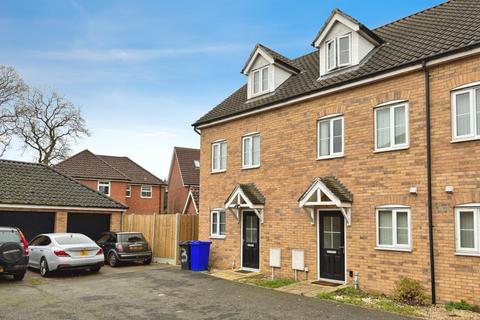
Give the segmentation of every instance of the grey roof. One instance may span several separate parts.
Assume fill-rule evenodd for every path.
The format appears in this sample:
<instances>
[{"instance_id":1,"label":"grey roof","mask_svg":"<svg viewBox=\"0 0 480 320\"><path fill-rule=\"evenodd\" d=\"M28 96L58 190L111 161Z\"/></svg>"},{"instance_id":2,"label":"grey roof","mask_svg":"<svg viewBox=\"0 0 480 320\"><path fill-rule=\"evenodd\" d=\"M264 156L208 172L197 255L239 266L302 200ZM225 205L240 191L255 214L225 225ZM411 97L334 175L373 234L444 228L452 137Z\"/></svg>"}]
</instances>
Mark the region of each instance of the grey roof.
<instances>
[{"instance_id":1,"label":"grey roof","mask_svg":"<svg viewBox=\"0 0 480 320\"><path fill-rule=\"evenodd\" d=\"M225 203L229 201L228 200L238 187L239 188L240 188L248 199L255 205L264 205L265 203L265 199L264 195L260 192L254 183L249 183L245 184L238 184L234 189L227 199Z\"/></svg>"},{"instance_id":2,"label":"grey roof","mask_svg":"<svg viewBox=\"0 0 480 320\"><path fill-rule=\"evenodd\" d=\"M89 188L69 177L50 167L41 164L4 160L0 160L0 204L28 205L49 206L72 207L98 208L121 209L127 209L128 207L94 190Z\"/></svg>"},{"instance_id":3,"label":"grey roof","mask_svg":"<svg viewBox=\"0 0 480 320\"><path fill-rule=\"evenodd\" d=\"M198 120L192 125L197 126L247 112L264 108L271 105L359 80L414 64L426 59L442 56L475 47L480 44L480 1L474 0L452 0L372 30L370 30L384 42L377 47L357 66L345 69L319 79L319 56L317 50L292 60L292 63L302 71L292 76L276 89L275 93L256 98L247 102L247 84L243 86Z\"/></svg>"},{"instance_id":4,"label":"grey roof","mask_svg":"<svg viewBox=\"0 0 480 320\"><path fill-rule=\"evenodd\" d=\"M316 177L309 186L299 199L299 201L305 196L318 181L321 181L339 200L343 202L353 202L353 195L336 177L332 176L325 177Z\"/></svg>"}]
</instances>

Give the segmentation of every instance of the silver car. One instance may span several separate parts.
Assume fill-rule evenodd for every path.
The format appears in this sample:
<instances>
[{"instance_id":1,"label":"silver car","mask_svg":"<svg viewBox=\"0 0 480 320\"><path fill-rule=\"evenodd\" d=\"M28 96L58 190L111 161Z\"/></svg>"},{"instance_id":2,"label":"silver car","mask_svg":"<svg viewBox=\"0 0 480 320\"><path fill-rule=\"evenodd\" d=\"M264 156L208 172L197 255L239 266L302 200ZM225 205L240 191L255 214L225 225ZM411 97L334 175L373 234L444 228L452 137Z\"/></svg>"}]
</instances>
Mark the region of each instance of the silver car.
<instances>
[{"instance_id":1,"label":"silver car","mask_svg":"<svg viewBox=\"0 0 480 320\"><path fill-rule=\"evenodd\" d=\"M40 274L44 277L49 275L54 271L60 270L83 269L88 269L93 272L98 272L104 264L104 260L103 249L88 237L82 234L74 233L53 233L49 234L42 234L37 236L30 242L29 247L30 252L29 267L35 268L40 270Z\"/></svg>"}]
</instances>

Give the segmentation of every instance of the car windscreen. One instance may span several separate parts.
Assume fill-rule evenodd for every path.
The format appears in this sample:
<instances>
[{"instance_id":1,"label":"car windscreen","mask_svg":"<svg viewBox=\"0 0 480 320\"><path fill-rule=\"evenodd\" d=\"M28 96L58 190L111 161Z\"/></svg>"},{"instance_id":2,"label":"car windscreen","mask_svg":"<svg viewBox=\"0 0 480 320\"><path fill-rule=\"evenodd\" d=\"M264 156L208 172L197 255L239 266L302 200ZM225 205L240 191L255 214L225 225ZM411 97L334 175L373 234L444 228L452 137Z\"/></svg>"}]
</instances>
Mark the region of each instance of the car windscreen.
<instances>
[{"instance_id":1,"label":"car windscreen","mask_svg":"<svg viewBox=\"0 0 480 320\"><path fill-rule=\"evenodd\" d=\"M20 242L21 240L19 234L17 230L0 230L0 243L11 242Z\"/></svg>"},{"instance_id":2,"label":"car windscreen","mask_svg":"<svg viewBox=\"0 0 480 320\"><path fill-rule=\"evenodd\" d=\"M78 234L71 234L73 235L68 235L55 237L55 241L60 245L65 245L84 244L90 244L94 243L91 239L84 235Z\"/></svg>"},{"instance_id":3,"label":"car windscreen","mask_svg":"<svg viewBox=\"0 0 480 320\"><path fill-rule=\"evenodd\" d=\"M142 233L131 233L129 234L120 234L119 237L119 242L145 242L145 240Z\"/></svg>"}]
</instances>

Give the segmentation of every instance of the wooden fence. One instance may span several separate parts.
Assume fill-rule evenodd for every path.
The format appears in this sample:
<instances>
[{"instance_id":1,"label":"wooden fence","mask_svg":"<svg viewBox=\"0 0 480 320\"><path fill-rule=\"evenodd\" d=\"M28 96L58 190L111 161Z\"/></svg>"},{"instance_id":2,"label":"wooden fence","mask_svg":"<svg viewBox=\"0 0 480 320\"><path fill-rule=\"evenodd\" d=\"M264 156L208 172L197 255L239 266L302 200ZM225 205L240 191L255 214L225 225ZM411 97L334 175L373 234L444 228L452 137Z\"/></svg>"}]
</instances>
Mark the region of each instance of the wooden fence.
<instances>
[{"instance_id":1,"label":"wooden fence","mask_svg":"<svg viewBox=\"0 0 480 320\"><path fill-rule=\"evenodd\" d=\"M152 248L154 256L161 262L176 264L179 262L178 245L179 241L194 240L198 240L198 216L181 214L175 214L143 215L133 215L135 214L124 215L122 219L122 231L129 231L142 232Z\"/></svg>"}]
</instances>

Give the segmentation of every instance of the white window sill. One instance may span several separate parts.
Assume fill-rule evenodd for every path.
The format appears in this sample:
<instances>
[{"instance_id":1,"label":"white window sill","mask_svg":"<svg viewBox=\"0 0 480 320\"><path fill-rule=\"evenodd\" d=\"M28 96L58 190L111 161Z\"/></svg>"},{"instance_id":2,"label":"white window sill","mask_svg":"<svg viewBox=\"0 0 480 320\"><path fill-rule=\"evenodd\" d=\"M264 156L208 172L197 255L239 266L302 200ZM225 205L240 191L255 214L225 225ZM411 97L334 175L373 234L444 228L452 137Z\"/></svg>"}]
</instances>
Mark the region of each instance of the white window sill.
<instances>
[{"instance_id":1,"label":"white window sill","mask_svg":"<svg viewBox=\"0 0 480 320\"><path fill-rule=\"evenodd\" d=\"M451 143L458 143L462 142L473 141L480 140L480 136L475 136L471 137L463 137L455 138L451 140Z\"/></svg>"},{"instance_id":2,"label":"white window sill","mask_svg":"<svg viewBox=\"0 0 480 320\"><path fill-rule=\"evenodd\" d=\"M343 158L344 156L343 152L342 154L332 155L317 157L316 161L317 160L326 160L330 159Z\"/></svg>"},{"instance_id":3,"label":"white window sill","mask_svg":"<svg viewBox=\"0 0 480 320\"><path fill-rule=\"evenodd\" d=\"M212 171L209 173L213 174L224 173L228 170L224 169L226 170L220 170Z\"/></svg>"},{"instance_id":4,"label":"white window sill","mask_svg":"<svg viewBox=\"0 0 480 320\"><path fill-rule=\"evenodd\" d=\"M256 169L261 167L259 166L261 165L256 165L258 166L254 166L242 167L242 170Z\"/></svg>"},{"instance_id":5,"label":"white window sill","mask_svg":"<svg viewBox=\"0 0 480 320\"><path fill-rule=\"evenodd\" d=\"M377 246L376 245L375 250L390 251L408 252L412 252L412 249L410 248L392 247L385 247Z\"/></svg>"},{"instance_id":6,"label":"white window sill","mask_svg":"<svg viewBox=\"0 0 480 320\"><path fill-rule=\"evenodd\" d=\"M152 199L151 195L150 197L142 197L142 196L139 198L144 199Z\"/></svg>"},{"instance_id":7,"label":"white window sill","mask_svg":"<svg viewBox=\"0 0 480 320\"><path fill-rule=\"evenodd\" d=\"M219 239L221 240L226 239L226 236L224 235L209 235L211 236L208 238L212 239Z\"/></svg>"},{"instance_id":8,"label":"white window sill","mask_svg":"<svg viewBox=\"0 0 480 320\"><path fill-rule=\"evenodd\" d=\"M376 153L379 153L395 151L404 150L409 149L409 145L405 145L407 146L395 147L393 147L380 149L376 149L372 152Z\"/></svg>"},{"instance_id":9,"label":"white window sill","mask_svg":"<svg viewBox=\"0 0 480 320\"><path fill-rule=\"evenodd\" d=\"M465 256L480 257L480 253L476 252L455 252L455 255L458 256Z\"/></svg>"}]
</instances>

